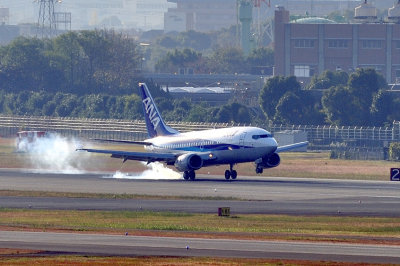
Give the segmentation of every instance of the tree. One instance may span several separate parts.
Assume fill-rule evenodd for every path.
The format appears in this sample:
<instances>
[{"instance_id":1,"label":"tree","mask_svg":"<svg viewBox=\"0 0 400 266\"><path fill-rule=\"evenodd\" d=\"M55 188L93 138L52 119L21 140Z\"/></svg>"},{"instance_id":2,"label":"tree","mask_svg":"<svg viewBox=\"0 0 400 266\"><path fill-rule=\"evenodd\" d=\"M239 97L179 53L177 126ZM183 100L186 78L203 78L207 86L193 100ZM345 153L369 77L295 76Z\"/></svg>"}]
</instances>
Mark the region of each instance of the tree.
<instances>
[{"instance_id":1,"label":"tree","mask_svg":"<svg viewBox=\"0 0 400 266\"><path fill-rule=\"evenodd\" d=\"M66 92L73 92L78 93L82 87L84 83L86 76L82 75L87 71L83 70L85 69L84 57L83 59L84 52L82 47L79 42L80 37L78 33L74 32L69 32L64 34L63 34L54 39L53 49L55 53L59 54L59 63L63 65L64 74L66 81L65 86Z\"/></svg>"},{"instance_id":2,"label":"tree","mask_svg":"<svg viewBox=\"0 0 400 266\"><path fill-rule=\"evenodd\" d=\"M232 103L223 106L219 108L217 108L215 115L212 117L215 117L213 121L211 122L231 123L229 122L242 123L251 123L252 119L248 108L245 106L238 103Z\"/></svg>"},{"instance_id":3,"label":"tree","mask_svg":"<svg viewBox=\"0 0 400 266\"><path fill-rule=\"evenodd\" d=\"M359 99L360 104L364 110L369 110L372 103L373 95L381 89L387 89L387 84L385 80L382 75L378 74L375 69L369 68L365 69L360 67L356 72L351 74L348 81L348 86L350 91L353 95Z\"/></svg>"},{"instance_id":4,"label":"tree","mask_svg":"<svg viewBox=\"0 0 400 266\"><path fill-rule=\"evenodd\" d=\"M181 51L177 49L176 49L172 52L167 52L167 53L164 58L163 58L156 63L155 67L156 71L161 72L177 72L178 68L182 68L187 67L194 66L197 61L201 59L202 55L199 53L191 49L186 48Z\"/></svg>"},{"instance_id":5,"label":"tree","mask_svg":"<svg viewBox=\"0 0 400 266\"><path fill-rule=\"evenodd\" d=\"M389 151L389 156L391 160L400 161L400 143L398 142L394 142L390 144Z\"/></svg>"},{"instance_id":6,"label":"tree","mask_svg":"<svg viewBox=\"0 0 400 266\"><path fill-rule=\"evenodd\" d=\"M50 94L43 92L45 91L41 91L39 92L34 92L30 93L29 97L26 103L26 109L30 114L35 115L42 115L42 109L45 104L51 99Z\"/></svg>"},{"instance_id":7,"label":"tree","mask_svg":"<svg viewBox=\"0 0 400 266\"><path fill-rule=\"evenodd\" d=\"M162 38L158 40L158 44L162 46L163 47L167 48L172 49L178 46L179 45L178 41L170 36L163 36Z\"/></svg>"},{"instance_id":8,"label":"tree","mask_svg":"<svg viewBox=\"0 0 400 266\"><path fill-rule=\"evenodd\" d=\"M225 47L223 48L219 48L215 50L211 57L209 61L209 72L215 73L226 74L232 74L249 73L249 66L245 58L242 50L234 47Z\"/></svg>"},{"instance_id":9,"label":"tree","mask_svg":"<svg viewBox=\"0 0 400 266\"><path fill-rule=\"evenodd\" d=\"M301 86L294 76L286 77L278 76L269 79L268 80L262 90L261 90L259 99L261 107L268 120L273 120L275 116L276 111L276 107L278 103L282 96L289 92L296 92L300 90Z\"/></svg>"},{"instance_id":10,"label":"tree","mask_svg":"<svg viewBox=\"0 0 400 266\"><path fill-rule=\"evenodd\" d=\"M247 59L250 65L253 66L273 66L274 64L274 52L272 49L265 47L261 47L259 48L253 49L250 53Z\"/></svg>"},{"instance_id":11,"label":"tree","mask_svg":"<svg viewBox=\"0 0 400 266\"><path fill-rule=\"evenodd\" d=\"M179 41L181 46L186 48L190 48L199 51L209 49L211 46L211 39L209 35L209 34L198 32L192 30L188 30L190 31L180 33L177 37L178 41Z\"/></svg>"},{"instance_id":12,"label":"tree","mask_svg":"<svg viewBox=\"0 0 400 266\"><path fill-rule=\"evenodd\" d=\"M329 123L339 126L344 125L351 126L359 125L359 117L362 111L353 104L357 100L354 95L352 95L350 91L347 87L341 86L335 86L325 92L322 98L322 103L324 110L326 116Z\"/></svg>"},{"instance_id":13,"label":"tree","mask_svg":"<svg viewBox=\"0 0 400 266\"><path fill-rule=\"evenodd\" d=\"M180 34L173 33L169 33L163 36L156 41L160 46L171 49L176 48L188 48L193 49L197 51L202 51L210 48L212 43L212 38L211 40L210 34L189 30L189 31L178 33Z\"/></svg>"},{"instance_id":14,"label":"tree","mask_svg":"<svg viewBox=\"0 0 400 266\"><path fill-rule=\"evenodd\" d=\"M45 103L42 108L42 114L46 116L51 116L55 115L54 112L55 114L55 110L57 106L57 105L55 101L49 101Z\"/></svg>"},{"instance_id":15,"label":"tree","mask_svg":"<svg viewBox=\"0 0 400 266\"><path fill-rule=\"evenodd\" d=\"M387 122L389 113L393 111L391 107L391 102L383 92L378 90L387 88L387 85L383 77L373 69L357 69L357 71L351 74L347 82L347 86L341 85L330 88L324 95L322 99L322 102L328 122L337 125L346 125L350 126L363 125L368 126L377 125L381 125Z\"/></svg>"},{"instance_id":16,"label":"tree","mask_svg":"<svg viewBox=\"0 0 400 266\"><path fill-rule=\"evenodd\" d=\"M390 121L391 119L391 115L393 115L393 111L396 109L394 103L394 101L392 95L388 92L384 90L380 90L379 92L374 95L370 109L373 125L380 126L384 126L386 122Z\"/></svg>"},{"instance_id":17,"label":"tree","mask_svg":"<svg viewBox=\"0 0 400 266\"><path fill-rule=\"evenodd\" d=\"M76 95L70 94L66 94L62 95L64 96L60 103L59 103L55 109L55 113L57 116L64 117L72 116L73 112L78 108L78 99Z\"/></svg>"},{"instance_id":18,"label":"tree","mask_svg":"<svg viewBox=\"0 0 400 266\"><path fill-rule=\"evenodd\" d=\"M328 89L333 86L343 85L347 85L349 77L347 73L343 71L338 71L332 72L334 71L325 70L321 75L317 76L313 76L310 83L307 87L307 89L314 90L324 90Z\"/></svg>"},{"instance_id":19,"label":"tree","mask_svg":"<svg viewBox=\"0 0 400 266\"><path fill-rule=\"evenodd\" d=\"M124 103L124 107L123 118L126 119L135 119L139 118L139 114L141 115L140 118L141 120L143 117L143 112L142 103L140 97L136 95L128 95L126 96L122 96Z\"/></svg>"},{"instance_id":20,"label":"tree","mask_svg":"<svg viewBox=\"0 0 400 266\"><path fill-rule=\"evenodd\" d=\"M49 59L45 54L45 48L48 41L42 41L38 39L30 39L22 37L18 37L12 43L1 50L0 72L2 73L2 79L0 82L3 89L10 91L18 92L24 90L38 90L43 88L50 89L47 85L52 83L57 76L53 77L55 70L50 64Z\"/></svg>"},{"instance_id":21,"label":"tree","mask_svg":"<svg viewBox=\"0 0 400 266\"><path fill-rule=\"evenodd\" d=\"M290 91L284 94L280 99L276 107L276 110L274 120L276 123L297 124L324 124L324 116L320 109L319 102L316 101L309 91L298 91L294 92Z\"/></svg>"}]
</instances>

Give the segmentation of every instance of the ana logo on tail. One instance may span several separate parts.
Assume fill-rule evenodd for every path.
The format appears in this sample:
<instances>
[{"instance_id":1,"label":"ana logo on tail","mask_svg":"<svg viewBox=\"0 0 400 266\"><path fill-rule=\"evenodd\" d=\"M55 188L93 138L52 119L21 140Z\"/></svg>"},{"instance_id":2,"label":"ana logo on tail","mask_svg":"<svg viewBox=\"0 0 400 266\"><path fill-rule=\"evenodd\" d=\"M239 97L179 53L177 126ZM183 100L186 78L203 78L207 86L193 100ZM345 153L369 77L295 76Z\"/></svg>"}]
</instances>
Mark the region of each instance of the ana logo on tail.
<instances>
[{"instance_id":1,"label":"ana logo on tail","mask_svg":"<svg viewBox=\"0 0 400 266\"><path fill-rule=\"evenodd\" d=\"M142 101L145 107L145 111L148 116L150 121L155 129L156 129L160 122L160 119L158 115L157 117L157 112L154 105L152 103L151 99L148 97Z\"/></svg>"}]
</instances>

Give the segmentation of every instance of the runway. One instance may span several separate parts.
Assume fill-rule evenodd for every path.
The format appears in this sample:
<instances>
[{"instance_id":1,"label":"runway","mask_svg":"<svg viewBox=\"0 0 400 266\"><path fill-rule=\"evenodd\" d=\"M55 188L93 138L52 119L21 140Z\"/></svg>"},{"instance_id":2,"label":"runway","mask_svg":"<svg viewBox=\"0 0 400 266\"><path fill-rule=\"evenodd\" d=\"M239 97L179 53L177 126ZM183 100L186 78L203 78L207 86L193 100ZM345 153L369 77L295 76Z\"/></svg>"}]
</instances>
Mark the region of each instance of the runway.
<instances>
[{"instance_id":1,"label":"runway","mask_svg":"<svg viewBox=\"0 0 400 266\"><path fill-rule=\"evenodd\" d=\"M113 179L110 173L73 174L33 173L4 169L0 171L0 190L44 191L146 195L169 196L191 196L205 198L201 200L193 199L159 200L127 199L20 197L0 197L0 208L70 209L87 210L142 210L216 213L219 207L231 207L231 213L252 213L306 215L331 215L400 217L400 182L356 181L292 178L242 177L234 181L225 181L223 177L201 176L196 181L170 180ZM400 246L316 243L289 241L251 241L184 238L161 238L126 236L44 233L0 231L0 247L33 249L84 254L133 256L155 255L265 258L297 259L381 263L398 263L400 259ZM191 246L187 251L185 246Z\"/></svg>"},{"instance_id":2,"label":"runway","mask_svg":"<svg viewBox=\"0 0 400 266\"><path fill-rule=\"evenodd\" d=\"M400 182L356 181L288 178L248 177L243 177L235 181L226 181L221 177L201 176L198 181L190 182L182 180L145 180L117 179L109 178L112 174L55 174L31 173L7 170L0 170L0 190L43 191L120 194L196 197L205 198L201 201L187 199L183 200L101 199L77 198L54 198L50 199L43 197L0 197L0 207L9 208L66 209L91 210L137 210L142 209L158 211L176 211L206 213L215 213L218 207L231 207L231 213L255 213L305 215L347 215L400 217ZM219 198L233 199L231 200L220 200Z\"/></svg>"},{"instance_id":3,"label":"runway","mask_svg":"<svg viewBox=\"0 0 400 266\"><path fill-rule=\"evenodd\" d=\"M345 262L396 263L400 262L400 246L384 245L372 245L323 243L292 241L266 241L192 238L158 237L124 236L93 234L59 233L41 232L4 232L0 233L0 247L32 249L68 253L102 256L116 255L121 256L179 256L208 257L267 258L289 259Z\"/></svg>"}]
</instances>

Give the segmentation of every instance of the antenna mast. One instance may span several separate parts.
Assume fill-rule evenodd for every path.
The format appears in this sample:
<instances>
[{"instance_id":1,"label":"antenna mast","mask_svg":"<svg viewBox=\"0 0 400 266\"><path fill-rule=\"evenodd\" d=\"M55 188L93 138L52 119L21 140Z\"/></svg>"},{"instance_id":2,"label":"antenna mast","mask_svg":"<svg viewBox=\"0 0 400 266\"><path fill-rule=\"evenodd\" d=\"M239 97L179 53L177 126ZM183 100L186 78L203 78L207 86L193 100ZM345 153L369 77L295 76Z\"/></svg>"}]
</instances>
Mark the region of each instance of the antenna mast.
<instances>
[{"instance_id":1,"label":"antenna mast","mask_svg":"<svg viewBox=\"0 0 400 266\"><path fill-rule=\"evenodd\" d=\"M39 4L38 30L38 37L45 38L50 38L56 35L57 28L57 24L56 19L54 6L55 2L62 2L58 0L36 0Z\"/></svg>"}]
</instances>

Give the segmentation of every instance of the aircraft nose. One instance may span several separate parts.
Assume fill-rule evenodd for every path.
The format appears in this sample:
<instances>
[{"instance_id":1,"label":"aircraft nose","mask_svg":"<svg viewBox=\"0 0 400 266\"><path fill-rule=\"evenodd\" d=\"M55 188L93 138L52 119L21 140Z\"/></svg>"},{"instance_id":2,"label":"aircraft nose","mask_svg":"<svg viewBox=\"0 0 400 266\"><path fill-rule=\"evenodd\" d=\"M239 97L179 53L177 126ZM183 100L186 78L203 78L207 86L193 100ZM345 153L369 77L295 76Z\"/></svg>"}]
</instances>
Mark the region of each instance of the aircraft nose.
<instances>
[{"instance_id":1,"label":"aircraft nose","mask_svg":"<svg viewBox=\"0 0 400 266\"><path fill-rule=\"evenodd\" d=\"M269 145L273 148L274 152L277 148L278 146L278 144L275 138L270 138L269 141Z\"/></svg>"}]
</instances>

